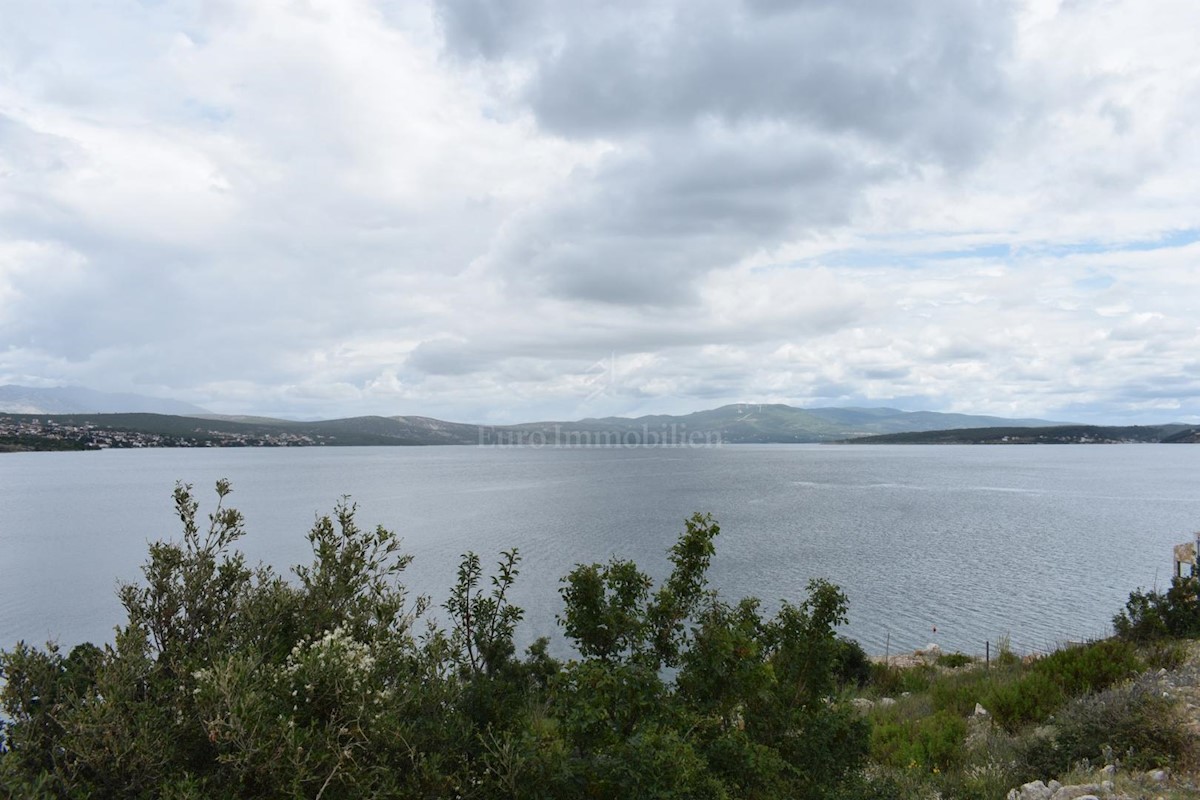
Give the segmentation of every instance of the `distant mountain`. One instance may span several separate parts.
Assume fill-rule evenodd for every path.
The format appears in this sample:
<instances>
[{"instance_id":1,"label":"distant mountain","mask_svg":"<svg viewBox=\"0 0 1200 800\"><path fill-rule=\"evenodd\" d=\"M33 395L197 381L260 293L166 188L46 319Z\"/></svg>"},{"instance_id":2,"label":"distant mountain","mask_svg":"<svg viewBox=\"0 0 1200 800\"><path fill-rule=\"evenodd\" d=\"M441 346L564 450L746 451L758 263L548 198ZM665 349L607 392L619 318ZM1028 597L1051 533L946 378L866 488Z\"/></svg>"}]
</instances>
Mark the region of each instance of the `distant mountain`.
<instances>
[{"instance_id":1,"label":"distant mountain","mask_svg":"<svg viewBox=\"0 0 1200 800\"><path fill-rule=\"evenodd\" d=\"M673 435L677 441L700 441L705 436L727 443L805 443L835 441L861 436L952 428L980 428L1001 425L1012 427L1035 427L1062 424L1040 419L1016 419L931 412L907 412L891 408L826 408L804 409L781 404L735 404L684 415L655 415L633 418L613 417L566 422L540 422L497 428L498 434L508 430L524 432L526 436L557 437L558 441L587 440L616 433L624 441L640 436L649 439Z\"/></svg>"},{"instance_id":2,"label":"distant mountain","mask_svg":"<svg viewBox=\"0 0 1200 800\"><path fill-rule=\"evenodd\" d=\"M102 413L152 413L182 415L208 414L205 409L185 402L133 394L108 393L80 387L37 388L9 384L0 386L0 412L22 414L79 414Z\"/></svg>"},{"instance_id":3,"label":"distant mountain","mask_svg":"<svg viewBox=\"0 0 1200 800\"><path fill-rule=\"evenodd\" d=\"M258 417L235 417L205 414L168 415L153 413L62 414L54 417L54 424L74 428L80 441L119 446L432 445L600 445L831 442L883 433L908 433L944 429L948 427L985 429L1002 424L1008 431L1055 425L1045 420L1010 420L992 417L928 412L907 412L886 408L834 408L804 409L778 404L739 404L683 415L660 415L538 422L504 426L471 425L417 416L371 416L304 422ZM6 426L23 435L60 435L48 423L38 428L29 417L11 416L0 420L0 428ZM131 432L136 436L100 436L94 431Z\"/></svg>"}]
</instances>

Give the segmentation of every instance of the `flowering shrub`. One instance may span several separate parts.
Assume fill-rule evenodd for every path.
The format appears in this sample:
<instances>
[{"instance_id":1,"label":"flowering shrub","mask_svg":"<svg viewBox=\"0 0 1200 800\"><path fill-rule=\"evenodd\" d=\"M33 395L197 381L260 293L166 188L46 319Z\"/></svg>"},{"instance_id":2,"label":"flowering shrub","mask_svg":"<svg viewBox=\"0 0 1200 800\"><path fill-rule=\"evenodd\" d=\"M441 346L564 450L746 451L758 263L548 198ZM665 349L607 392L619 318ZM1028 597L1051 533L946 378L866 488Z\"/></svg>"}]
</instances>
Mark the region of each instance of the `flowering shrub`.
<instances>
[{"instance_id":1,"label":"flowering shrub","mask_svg":"<svg viewBox=\"0 0 1200 800\"><path fill-rule=\"evenodd\" d=\"M523 612L508 601L520 555L506 551L490 580L475 554L466 553L448 602L449 632L431 624L415 631L429 603L408 598L399 580L410 561L391 530L359 528L355 507L344 500L308 533L314 560L295 569L292 581L264 567L250 567L233 547L244 533L240 514L219 504L204 527L189 487L179 486L174 497L184 533L182 542L152 544L142 581L119 590L128 617L110 646L81 645L65 657L52 645L42 650L22 644L0 654L2 729L0 794L24 797L423 797L496 798L825 796L854 773L866 753L867 725L831 699L846 668L846 646L833 632L845 618L845 597L831 583L815 582L807 599L765 620L752 598L730 608L707 591L705 576L718 527L709 517L695 515L669 554L674 571L658 588L631 561L579 567L564 579L562 626L580 656L564 665L549 657L545 638L518 655L512 635ZM231 489L222 481L216 489L222 503Z\"/></svg>"}]
</instances>

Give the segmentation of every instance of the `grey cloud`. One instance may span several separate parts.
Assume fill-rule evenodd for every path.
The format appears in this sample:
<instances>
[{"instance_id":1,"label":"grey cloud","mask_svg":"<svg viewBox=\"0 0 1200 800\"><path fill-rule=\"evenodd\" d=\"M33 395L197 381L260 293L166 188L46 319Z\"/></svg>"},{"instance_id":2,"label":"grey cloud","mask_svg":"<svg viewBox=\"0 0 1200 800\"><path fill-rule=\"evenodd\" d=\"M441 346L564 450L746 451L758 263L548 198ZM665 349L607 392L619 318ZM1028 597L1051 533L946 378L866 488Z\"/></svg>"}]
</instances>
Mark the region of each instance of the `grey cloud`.
<instances>
[{"instance_id":1,"label":"grey cloud","mask_svg":"<svg viewBox=\"0 0 1200 800\"><path fill-rule=\"evenodd\" d=\"M140 385L230 411L305 409L306 414L409 413L569 417L659 405L664 412L749 398L810 399L1042 412L1068 401L1129 409L1180 402L1195 413L1195 340L1190 255L1162 235L1194 222L1196 158L1186 135L1199 102L1185 34L1175 53L1121 22L1137 19L1156 31L1193 31L1194 9L1143 9L1130 0L1013 22L1023 5L999 0L578 0L435 0L434 27L424 2L210 4L74 4L66 17L45 3L23 0L0 42L0 382L73 382L127 391ZM614 357L620 374L608 398L587 406L595 366ZM1111 174L1136 177L1137 192L1090 191ZM1149 242L1148 254L1101 253L1109 240ZM1128 70L1113 71L1111 54L1128 45Z\"/></svg>"},{"instance_id":2,"label":"grey cloud","mask_svg":"<svg viewBox=\"0 0 1200 800\"><path fill-rule=\"evenodd\" d=\"M515 287L529 286L558 297L627 305L668 306L694 302L694 278L714 269L731 265L750 249L776 243L781 237L801 235L820 226L846 223L865 187L889 174L887 167L854 162L829 145L786 135L764 135L751 140L738 137L700 136L686 142L660 138L635 154L611 156L592 174L578 174L565 193L527 215L508 231L493 256L493 263Z\"/></svg>"},{"instance_id":3,"label":"grey cloud","mask_svg":"<svg viewBox=\"0 0 1200 800\"><path fill-rule=\"evenodd\" d=\"M932 354L931 360L938 362L954 362L980 360L987 360L992 353L982 347L966 342L955 342L939 348Z\"/></svg>"},{"instance_id":4,"label":"grey cloud","mask_svg":"<svg viewBox=\"0 0 1200 800\"><path fill-rule=\"evenodd\" d=\"M466 375L482 371L493 363L493 358L483 351L474 350L455 340L436 339L422 342L410 353L405 362L407 366L420 372L432 375Z\"/></svg>"},{"instance_id":5,"label":"grey cloud","mask_svg":"<svg viewBox=\"0 0 1200 800\"><path fill-rule=\"evenodd\" d=\"M1003 67L1014 31L1013 6L997 2L948 3L926 0L880 4L869 0L746 4L732 0L624 4L508 5L505 13L474 14L475 0L442 0L443 18L472 22L445 26L451 48L532 63L534 72L524 94L542 126L570 136L625 136L651 127L687 125L713 118L732 123L780 121L835 133L850 133L953 163L969 159L988 144L1008 103ZM538 26L553 31L553 39L537 37Z\"/></svg>"},{"instance_id":6,"label":"grey cloud","mask_svg":"<svg viewBox=\"0 0 1200 800\"><path fill-rule=\"evenodd\" d=\"M810 387L809 392L814 398L818 398L831 400L838 399L843 399L854 396L859 387L846 382L819 382Z\"/></svg>"},{"instance_id":7,"label":"grey cloud","mask_svg":"<svg viewBox=\"0 0 1200 800\"><path fill-rule=\"evenodd\" d=\"M451 2L435 2L435 11L445 37L463 54L488 58L499 58L523 42L549 5L545 0L455 0Z\"/></svg>"},{"instance_id":8,"label":"grey cloud","mask_svg":"<svg viewBox=\"0 0 1200 800\"><path fill-rule=\"evenodd\" d=\"M911 371L907 368L892 368L882 367L880 368L870 368L862 370L861 374L864 378L872 380L895 380L907 378Z\"/></svg>"},{"instance_id":9,"label":"grey cloud","mask_svg":"<svg viewBox=\"0 0 1200 800\"><path fill-rule=\"evenodd\" d=\"M525 66L530 77L520 95L543 128L570 137L603 137L616 147L592 169L579 169L559 191L509 224L486 260L513 288L598 303L658 307L693 303L697 277L735 263L748 253L852 221L868 188L920 169L922 163L965 164L986 151L1008 111L1003 66L1013 33L1010 6L989 1L949 4L927 0L882 4L863 1L748 4L730 0L690 2L560 4L521 2L479 8L477 0L442 0L438 6L448 49L460 55L512 60Z\"/></svg>"},{"instance_id":10,"label":"grey cloud","mask_svg":"<svg viewBox=\"0 0 1200 800\"><path fill-rule=\"evenodd\" d=\"M1158 400L1200 400L1200 379L1193 375L1157 375L1153 381L1137 381L1118 387L1114 393L1115 397L1127 402L1140 402Z\"/></svg>"}]
</instances>

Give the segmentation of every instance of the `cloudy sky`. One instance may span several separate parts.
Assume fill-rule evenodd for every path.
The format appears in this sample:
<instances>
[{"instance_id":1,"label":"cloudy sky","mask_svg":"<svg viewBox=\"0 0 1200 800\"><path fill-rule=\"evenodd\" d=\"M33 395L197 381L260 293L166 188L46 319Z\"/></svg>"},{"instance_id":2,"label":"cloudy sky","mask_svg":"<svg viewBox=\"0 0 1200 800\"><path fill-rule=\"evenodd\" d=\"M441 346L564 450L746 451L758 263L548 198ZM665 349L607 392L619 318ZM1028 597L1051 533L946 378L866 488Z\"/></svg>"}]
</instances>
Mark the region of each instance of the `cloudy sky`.
<instances>
[{"instance_id":1,"label":"cloudy sky","mask_svg":"<svg viewBox=\"0 0 1200 800\"><path fill-rule=\"evenodd\" d=\"M1111 422L1200 421L1200 4L1192 0L572 0L110 0L0 0L0 384L73 385L175 397L221 412L317 416L415 413L474 422L688 411L739 401L865 405Z\"/></svg>"}]
</instances>

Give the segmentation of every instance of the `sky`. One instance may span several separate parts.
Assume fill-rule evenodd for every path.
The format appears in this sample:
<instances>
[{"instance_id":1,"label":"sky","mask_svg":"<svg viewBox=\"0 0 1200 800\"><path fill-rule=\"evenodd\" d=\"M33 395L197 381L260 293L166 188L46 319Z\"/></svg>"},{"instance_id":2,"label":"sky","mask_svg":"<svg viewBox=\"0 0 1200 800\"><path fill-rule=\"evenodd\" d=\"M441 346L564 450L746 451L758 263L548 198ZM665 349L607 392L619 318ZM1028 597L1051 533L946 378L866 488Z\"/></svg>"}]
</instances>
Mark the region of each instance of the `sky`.
<instances>
[{"instance_id":1,"label":"sky","mask_svg":"<svg viewBox=\"0 0 1200 800\"><path fill-rule=\"evenodd\" d=\"M222 413L318 417L417 414L477 423L686 412L739 401L803 406L880 406L1104 423L1200 422L1200 4L1192 0L575 0L108 0L0 0L0 384L86 387L183 399Z\"/></svg>"}]
</instances>

